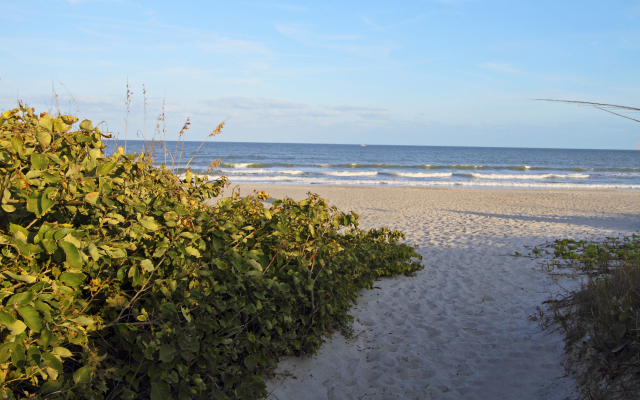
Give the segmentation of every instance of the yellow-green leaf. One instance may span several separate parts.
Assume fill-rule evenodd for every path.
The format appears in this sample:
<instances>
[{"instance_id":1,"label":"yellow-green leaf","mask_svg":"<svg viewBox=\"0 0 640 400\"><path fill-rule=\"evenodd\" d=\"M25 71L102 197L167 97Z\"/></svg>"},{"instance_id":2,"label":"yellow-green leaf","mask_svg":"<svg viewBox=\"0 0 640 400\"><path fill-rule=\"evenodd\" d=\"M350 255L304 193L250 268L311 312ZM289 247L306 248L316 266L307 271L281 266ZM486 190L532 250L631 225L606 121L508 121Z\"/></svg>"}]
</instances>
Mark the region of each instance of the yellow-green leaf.
<instances>
[{"instance_id":1,"label":"yellow-green leaf","mask_svg":"<svg viewBox=\"0 0 640 400\"><path fill-rule=\"evenodd\" d=\"M48 157L42 154L34 153L29 157L34 168L39 170L46 169L48 165Z\"/></svg>"},{"instance_id":2,"label":"yellow-green leaf","mask_svg":"<svg viewBox=\"0 0 640 400\"><path fill-rule=\"evenodd\" d=\"M154 231L158 229L159 225L150 217L144 217L146 218L142 218L138 221L142 226L151 231Z\"/></svg>"},{"instance_id":3,"label":"yellow-green leaf","mask_svg":"<svg viewBox=\"0 0 640 400\"><path fill-rule=\"evenodd\" d=\"M71 357L72 355L71 351L66 348L62 347L55 347L52 351L51 353L58 357L65 358Z\"/></svg>"},{"instance_id":4,"label":"yellow-green leaf","mask_svg":"<svg viewBox=\"0 0 640 400\"><path fill-rule=\"evenodd\" d=\"M96 322L93 319L85 316L80 316L75 318L69 319L72 321L80 325L92 325Z\"/></svg>"},{"instance_id":5,"label":"yellow-green leaf","mask_svg":"<svg viewBox=\"0 0 640 400\"><path fill-rule=\"evenodd\" d=\"M88 382L91 378L91 374L93 370L92 366L86 366L82 367L75 371L73 375L73 379L76 384L82 384Z\"/></svg>"},{"instance_id":6,"label":"yellow-green leaf","mask_svg":"<svg viewBox=\"0 0 640 400\"><path fill-rule=\"evenodd\" d=\"M36 138L41 146L43 147L41 148L47 148L51 142L52 141L52 137L50 133L46 131L38 131L36 134Z\"/></svg>"},{"instance_id":7,"label":"yellow-green leaf","mask_svg":"<svg viewBox=\"0 0 640 400\"><path fill-rule=\"evenodd\" d=\"M65 272L60 275L59 280L65 284L66 285L74 287L79 285L86 280L86 275L82 273Z\"/></svg>"},{"instance_id":8,"label":"yellow-green leaf","mask_svg":"<svg viewBox=\"0 0 640 400\"><path fill-rule=\"evenodd\" d=\"M8 271L4 271L2 274L15 280L24 282L28 283L32 283L36 281L38 279L34 276L28 275L19 275Z\"/></svg>"},{"instance_id":9,"label":"yellow-green leaf","mask_svg":"<svg viewBox=\"0 0 640 400\"><path fill-rule=\"evenodd\" d=\"M85 196L85 201L86 201L92 204L96 204L97 201L99 196L99 192L91 192L86 195Z\"/></svg>"},{"instance_id":10,"label":"yellow-green leaf","mask_svg":"<svg viewBox=\"0 0 640 400\"><path fill-rule=\"evenodd\" d=\"M79 128L86 131L92 131L93 129L92 124L90 120L84 120L80 123Z\"/></svg>"},{"instance_id":11,"label":"yellow-green leaf","mask_svg":"<svg viewBox=\"0 0 640 400\"><path fill-rule=\"evenodd\" d=\"M78 249L74 244L66 241L60 241L59 244L63 249L66 255L66 263L72 268L78 269L82 268L83 263L82 262L82 258Z\"/></svg>"},{"instance_id":12,"label":"yellow-green leaf","mask_svg":"<svg viewBox=\"0 0 640 400\"><path fill-rule=\"evenodd\" d=\"M47 115L40 118L38 124L39 126L49 132L53 132L53 118Z\"/></svg>"},{"instance_id":13,"label":"yellow-green leaf","mask_svg":"<svg viewBox=\"0 0 640 400\"><path fill-rule=\"evenodd\" d=\"M24 321L30 329L36 332L40 332L43 329L44 325L43 321L40 315L33 307L29 306L22 306L17 309L18 313L23 317Z\"/></svg>"}]
</instances>

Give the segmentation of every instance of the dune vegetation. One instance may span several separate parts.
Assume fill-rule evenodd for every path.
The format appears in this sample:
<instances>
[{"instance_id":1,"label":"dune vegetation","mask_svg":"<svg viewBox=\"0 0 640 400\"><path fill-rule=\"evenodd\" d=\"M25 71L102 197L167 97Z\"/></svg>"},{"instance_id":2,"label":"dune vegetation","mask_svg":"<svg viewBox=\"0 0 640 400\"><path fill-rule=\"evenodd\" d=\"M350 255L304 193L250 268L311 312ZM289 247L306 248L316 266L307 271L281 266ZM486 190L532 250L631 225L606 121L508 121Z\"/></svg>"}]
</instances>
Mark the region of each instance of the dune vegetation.
<instances>
[{"instance_id":1,"label":"dune vegetation","mask_svg":"<svg viewBox=\"0 0 640 400\"><path fill-rule=\"evenodd\" d=\"M0 123L0 397L39 399L252 399L266 396L265 381L283 355L313 354L334 331L350 332L350 309L362 288L370 288L374 279L384 275L411 274L423 268L415 248L401 242L405 235L387 228L360 230L356 213L342 213L314 194L299 203L287 198L275 201L268 209L263 203L267 193L219 198L227 180L206 181L189 170L179 175L165 166L155 164L151 153L127 154L122 147L111 155L104 154L106 136L88 120L79 123L75 116L36 114L34 109L20 104L16 109L2 113Z\"/></svg>"},{"instance_id":2,"label":"dune vegetation","mask_svg":"<svg viewBox=\"0 0 640 400\"><path fill-rule=\"evenodd\" d=\"M565 366L568 372L575 377L581 398L598 400L613 399L637 399L640 395L640 236L634 234L630 237L610 237L602 241L592 241L558 240L543 247L534 249L534 255L552 254L553 259L544 263L550 273L573 276L581 282L578 288L565 291L545 302L545 308L539 308L536 318L544 328L558 330L564 335L565 349Z\"/></svg>"}]
</instances>

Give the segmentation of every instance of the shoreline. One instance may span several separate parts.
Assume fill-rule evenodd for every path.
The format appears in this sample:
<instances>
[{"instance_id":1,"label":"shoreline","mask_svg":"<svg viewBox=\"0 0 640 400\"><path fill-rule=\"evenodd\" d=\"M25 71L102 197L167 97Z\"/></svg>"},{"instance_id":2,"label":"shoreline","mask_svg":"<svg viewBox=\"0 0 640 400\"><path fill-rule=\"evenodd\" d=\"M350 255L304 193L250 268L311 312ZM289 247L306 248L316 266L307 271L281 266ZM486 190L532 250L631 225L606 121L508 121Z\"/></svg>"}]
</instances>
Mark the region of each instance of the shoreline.
<instances>
[{"instance_id":1,"label":"shoreline","mask_svg":"<svg viewBox=\"0 0 640 400\"><path fill-rule=\"evenodd\" d=\"M574 189L518 190L455 188L253 185L239 184L241 197L263 189L274 198L290 197L301 201L309 191L318 194L340 210L357 212L361 229L385 226L403 231L409 244L418 244L426 268L412 277L381 278L373 289L361 291L358 303L350 312L354 317L354 339L348 340L338 333L329 338L314 357L285 357L278 365L276 377L266 382L272 400L321 399L476 399L480 398L565 399L575 389L572 378L564 376L562 337L557 333L543 331L529 318L548 297L575 283L566 278L555 281L541 271L537 260L514 256L516 252L529 253L525 246L534 246L559 238L589 239L635 233L640 229L640 191L603 189L595 190Z\"/></svg>"}]
</instances>

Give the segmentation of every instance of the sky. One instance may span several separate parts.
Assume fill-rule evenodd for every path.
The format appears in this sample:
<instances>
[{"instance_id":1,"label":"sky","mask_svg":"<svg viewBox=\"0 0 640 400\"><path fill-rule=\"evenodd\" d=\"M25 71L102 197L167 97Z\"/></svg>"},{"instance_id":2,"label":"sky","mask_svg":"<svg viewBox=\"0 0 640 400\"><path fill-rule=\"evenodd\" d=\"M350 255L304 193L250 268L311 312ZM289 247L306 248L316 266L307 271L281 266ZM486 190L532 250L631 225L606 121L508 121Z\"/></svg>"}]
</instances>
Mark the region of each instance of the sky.
<instances>
[{"instance_id":1,"label":"sky","mask_svg":"<svg viewBox=\"0 0 640 400\"><path fill-rule=\"evenodd\" d=\"M154 135L156 120L164 108L167 140L175 140L188 117L190 124L185 140L201 141L222 121L226 122L222 134L210 140L238 142L269 142L620 149L640 148L640 124L590 107L539 101L534 99L566 99L640 107L640 0L522 0L306 1L288 2L254 1L148 1L72 0L19 2L0 0L0 110L13 109L19 99L40 112L52 110L89 119L120 138L147 139ZM127 110L127 84L132 94ZM638 120L640 114L625 114Z\"/></svg>"}]
</instances>

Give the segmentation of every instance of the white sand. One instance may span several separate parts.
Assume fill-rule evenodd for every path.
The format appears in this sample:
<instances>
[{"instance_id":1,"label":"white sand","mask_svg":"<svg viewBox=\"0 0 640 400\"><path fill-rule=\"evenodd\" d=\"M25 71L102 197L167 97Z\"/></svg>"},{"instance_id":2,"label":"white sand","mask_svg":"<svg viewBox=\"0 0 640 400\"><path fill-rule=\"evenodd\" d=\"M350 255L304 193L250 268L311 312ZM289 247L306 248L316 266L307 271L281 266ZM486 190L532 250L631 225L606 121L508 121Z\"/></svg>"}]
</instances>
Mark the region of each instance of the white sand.
<instances>
[{"instance_id":1,"label":"white sand","mask_svg":"<svg viewBox=\"0 0 640 400\"><path fill-rule=\"evenodd\" d=\"M254 189L265 190L274 197L304 198L307 191L316 192L344 211L353 210L359 214L362 228L386 226L404 231L408 242L419 244L425 269L412 277L383 278L374 285L379 288L362 292L357 307L352 310L357 338L350 341L336 333L313 358L285 358L278 366L278 377L269 381L270 399L288 400L313 399L564 399L573 391L573 380L563 376L562 359L563 347L559 333L542 332L536 323L527 319L539 304L560 288L550 278L537 270L535 261L510 256L516 252L527 253L524 245L536 245L561 237L584 238L629 234L640 229L640 191L447 189L242 185L242 196Z\"/></svg>"}]
</instances>

